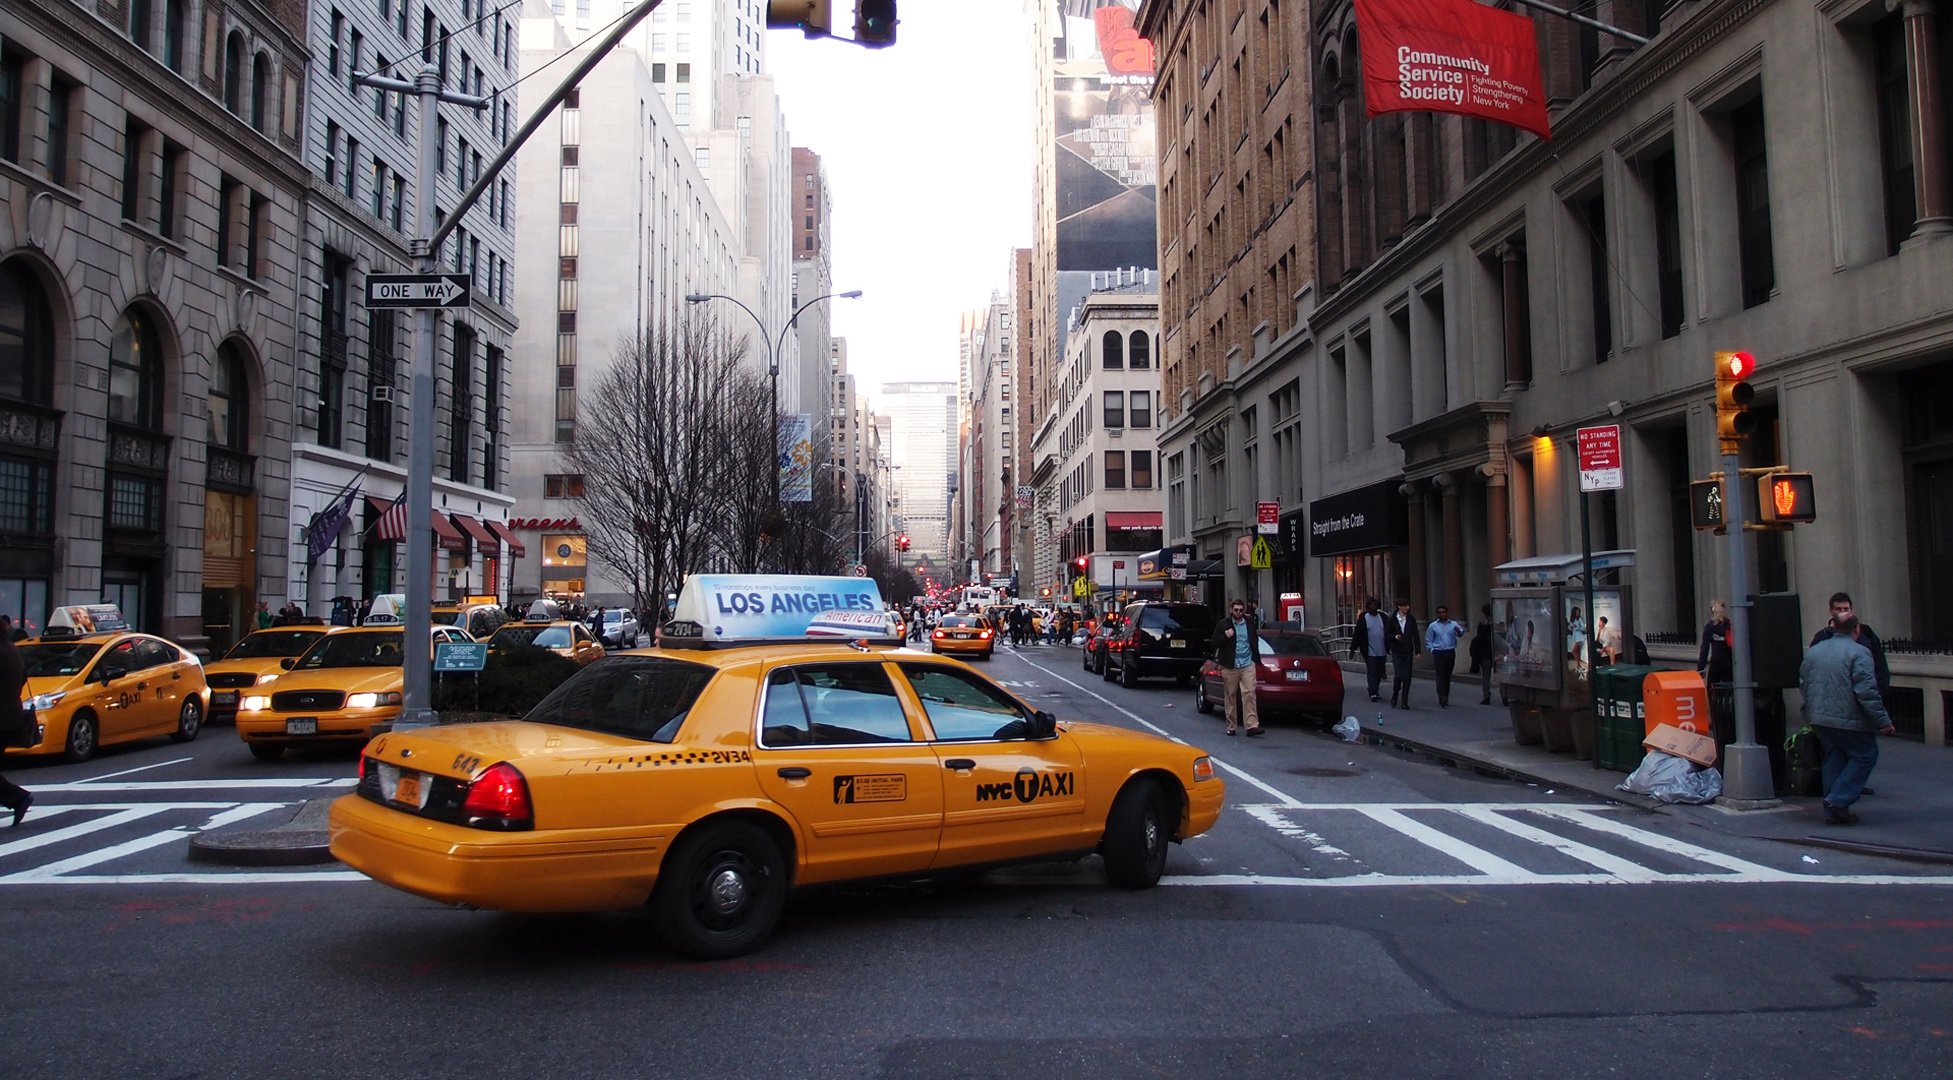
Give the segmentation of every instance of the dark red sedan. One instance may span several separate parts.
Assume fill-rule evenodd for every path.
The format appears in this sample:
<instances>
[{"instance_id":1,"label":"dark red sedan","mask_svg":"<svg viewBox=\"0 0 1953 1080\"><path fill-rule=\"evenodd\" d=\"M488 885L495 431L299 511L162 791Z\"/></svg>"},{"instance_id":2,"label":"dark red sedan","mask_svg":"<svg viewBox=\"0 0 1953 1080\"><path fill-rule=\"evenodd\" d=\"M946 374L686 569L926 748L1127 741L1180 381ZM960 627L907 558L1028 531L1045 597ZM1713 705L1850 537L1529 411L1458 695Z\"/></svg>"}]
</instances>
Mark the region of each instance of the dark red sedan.
<instances>
[{"instance_id":1,"label":"dark red sedan","mask_svg":"<svg viewBox=\"0 0 1953 1080\"><path fill-rule=\"evenodd\" d=\"M1341 714L1344 692L1342 670L1316 633L1296 630L1263 629L1261 633L1261 659L1257 677L1257 708L1262 717L1300 713L1312 715L1334 722ZM1202 713L1212 713L1222 708L1223 684L1220 666L1210 660L1203 666L1196 684L1196 708Z\"/></svg>"}]
</instances>

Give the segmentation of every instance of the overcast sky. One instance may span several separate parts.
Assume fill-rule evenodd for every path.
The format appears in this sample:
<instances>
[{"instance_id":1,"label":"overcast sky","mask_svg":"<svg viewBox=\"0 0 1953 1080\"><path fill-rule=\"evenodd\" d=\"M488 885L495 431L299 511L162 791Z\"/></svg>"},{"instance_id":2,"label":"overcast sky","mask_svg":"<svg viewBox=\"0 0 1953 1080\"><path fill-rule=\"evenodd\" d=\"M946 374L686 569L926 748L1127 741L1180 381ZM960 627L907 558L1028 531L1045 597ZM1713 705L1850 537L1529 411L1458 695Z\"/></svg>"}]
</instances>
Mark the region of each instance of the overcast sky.
<instances>
[{"instance_id":1,"label":"overcast sky","mask_svg":"<svg viewBox=\"0 0 1953 1080\"><path fill-rule=\"evenodd\" d=\"M897 44L875 51L834 40L804 40L797 31L768 30L766 63L777 79L791 142L820 154L830 187L834 289L863 289L862 300L832 300L835 334L846 338L857 386L878 401L882 382L955 379L960 313L987 305L993 290L1008 290L1011 251L1031 243L1035 140L1033 69L1027 21L1018 0L909 0L901 5ZM852 0L835 0L836 32L852 35Z\"/></svg>"}]
</instances>

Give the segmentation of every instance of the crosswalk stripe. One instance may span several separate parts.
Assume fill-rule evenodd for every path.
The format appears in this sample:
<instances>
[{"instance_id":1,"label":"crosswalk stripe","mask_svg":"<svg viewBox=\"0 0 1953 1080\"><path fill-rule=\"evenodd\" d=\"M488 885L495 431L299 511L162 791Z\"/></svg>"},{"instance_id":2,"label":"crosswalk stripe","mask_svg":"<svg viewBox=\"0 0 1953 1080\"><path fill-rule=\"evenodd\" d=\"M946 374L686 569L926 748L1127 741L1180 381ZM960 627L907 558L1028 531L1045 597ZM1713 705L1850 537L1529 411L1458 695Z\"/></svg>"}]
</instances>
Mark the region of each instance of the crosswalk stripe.
<instances>
[{"instance_id":1,"label":"crosswalk stripe","mask_svg":"<svg viewBox=\"0 0 1953 1080\"><path fill-rule=\"evenodd\" d=\"M153 804L126 808L120 812L82 822L48 832L39 832L27 837L0 845L0 858L68 841L140 820L171 809L168 804ZM85 807L46 807L48 814Z\"/></svg>"},{"instance_id":2,"label":"crosswalk stripe","mask_svg":"<svg viewBox=\"0 0 1953 1080\"><path fill-rule=\"evenodd\" d=\"M1588 812L1584 808L1539 806L1533 812L1570 821L1589 829L1622 837L1644 846L1742 874L1793 881L1808 880L1808 876L1784 872L1628 825Z\"/></svg>"},{"instance_id":3,"label":"crosswalk stripe","mask_svg":"<svg viewBox=\"0 0 1953 1080\"><path fill-rule=\"evenodd\" d=\"M1517 880L1540 877L1509 861L1466 843L1412 818L1400 811L1387 808L1365 807L1360 812L1378 822L1451 858L1489 875Z\"/></svg>"},{"instance_id":4,"label":"crosswalk stripe","mask_svg":"<svg viewBox=\"0 0 1953 1080\"><path fill-rule=\"evenodd\" d=\"M32 883L58 879L66 872L104 863L172 842L185 840L190 834L182 829L169 829L108 847L84 853L2 877L0 883Z\"/></svg>"},{"instance_id":5,"label":"crosswalk stripe","mask_svg":"<svg viewBox=\"0 0 1953 1080\"><path fill-rule=\"evenodd\" d=\"M1514 819L1501 813L1472 807L1451 807L1453 812L1511 835L1549 848L1627 881L1639 883L1655 880L1660 874L1644 866Z\"/></svg>"},{"instance_id":6,"label":"crosswalk stripe","mask_svg":"<svg viewBox=\"0 0 1953 1080\"><path fill-rule=\"evenodd\" d=\"M35 794L87 792L174 792L274 788L312 788L353 787L357 778L324 777L320 778L247 778L192 780L157 782L128 781L115 783L90 781L32 786L30 790Z\"/></svg>"}]
</instances>

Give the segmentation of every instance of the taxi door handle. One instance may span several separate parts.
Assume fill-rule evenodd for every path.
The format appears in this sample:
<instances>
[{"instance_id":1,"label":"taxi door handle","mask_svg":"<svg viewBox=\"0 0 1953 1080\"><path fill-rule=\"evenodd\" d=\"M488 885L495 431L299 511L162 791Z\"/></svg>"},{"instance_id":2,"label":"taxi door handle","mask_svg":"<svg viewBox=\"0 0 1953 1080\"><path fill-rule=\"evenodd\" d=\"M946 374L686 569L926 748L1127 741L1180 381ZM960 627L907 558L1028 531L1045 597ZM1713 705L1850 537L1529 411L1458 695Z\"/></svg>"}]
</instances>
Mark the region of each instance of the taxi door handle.
<instances>
[{"instance_id":1,"label":"taxi door handle","mask_svg":"<svg viewBox=\"0 0 1953 1080\"><path fill-rule=\"evenodd\" d=\"M976 763L973 759L963 758L945 759L944 764L947 769L958 770L966 770L973 769Z\"/></svg>"},{"instance_id":2,"label":"taxi door handle","mask_svg":"<svg viewBox=\"0 0 1953 1080\"><path fill-rule=\"evenodd\" d=\"M790 780L801 780L808 779L811 775L811 770L803 767L782 767L777 770L779 777Z\"/></svg>"}]
</instances>

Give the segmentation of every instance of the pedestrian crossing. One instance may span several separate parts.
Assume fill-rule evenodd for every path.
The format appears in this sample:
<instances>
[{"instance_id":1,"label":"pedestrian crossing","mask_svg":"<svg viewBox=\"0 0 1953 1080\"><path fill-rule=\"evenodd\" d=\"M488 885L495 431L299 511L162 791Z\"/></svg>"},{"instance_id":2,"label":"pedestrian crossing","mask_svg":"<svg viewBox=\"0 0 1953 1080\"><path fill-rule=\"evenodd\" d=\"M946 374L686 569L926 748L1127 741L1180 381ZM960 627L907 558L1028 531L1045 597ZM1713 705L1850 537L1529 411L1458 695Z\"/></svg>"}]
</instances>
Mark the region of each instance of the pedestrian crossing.
<instances>
[{"instance_id":1,"label":"pedestrian crossing","mask_svg":"<svg viewBox=\"0 0 1953 1080\"><path fill-rule=\"evenodd\" d=\"M1953 876L1915 876L1824 873L1817 861L1784 848L1786 862L1803 870L1762 864L1621 821L1624 808L1553 803L1306 803L1283 801L1230 807L1280 837L1278 849L1266 861L1281 868L1227 871L1211 865L1205 873L1168 876L1162 883L1183 886L1243 886L1309 888L1388 887L1477 887L1527 885L1639 885L1669 883L1757 884L1772 883L1953 885Z\"/></svg>"}]
</instances>

